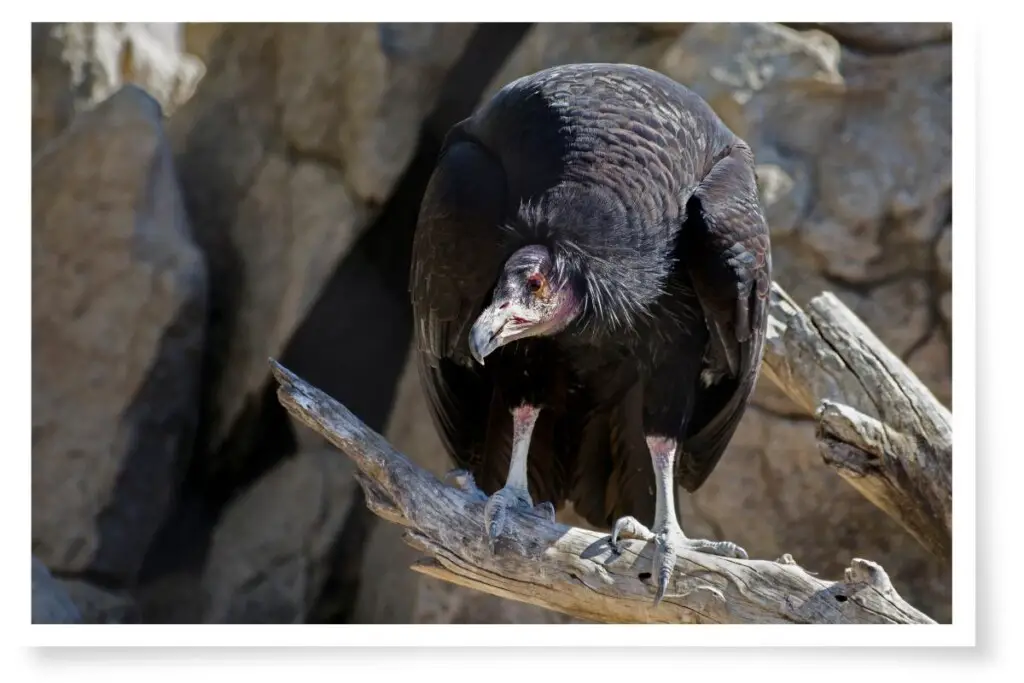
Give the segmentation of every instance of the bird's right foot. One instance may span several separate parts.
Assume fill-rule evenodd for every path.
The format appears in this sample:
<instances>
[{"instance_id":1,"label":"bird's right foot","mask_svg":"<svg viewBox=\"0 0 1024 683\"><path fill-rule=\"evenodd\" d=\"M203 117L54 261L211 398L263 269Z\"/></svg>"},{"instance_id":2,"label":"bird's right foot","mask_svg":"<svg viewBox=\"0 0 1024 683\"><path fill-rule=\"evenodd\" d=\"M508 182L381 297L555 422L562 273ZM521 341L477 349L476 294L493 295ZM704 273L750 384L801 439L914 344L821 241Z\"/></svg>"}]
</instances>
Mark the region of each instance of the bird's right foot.
<instances>
[{"instance_id":1,"label":"bird's right foot","mask_svg":"<svg viewBox=\"0 0 1024 683\"><path fill-rule=\"evenodd\" d=\"M666 594L679 552L687 550L725 557L747 559L748 555L744 549L732 542L687 538L675 520L667 521L652 531L633 517L627 516L618 519L614 524L610 544L618 551L620 538L633 538L656 544L653 564L655 592L654 607L658 606Z\"/></svg>"},{"instance_id":2,"label":"bird's right foot","mask_svg":"<svg viewBox=\"0 0 1024 683\"><path fill-rule=\"evenodd\" d=\"M535 506L527 490L522 488L506 486L488 498L484 512L484 524L493 553L497 539L501 536L507 524L509 512L513 510L528 512L553 522L555 518L555 508L550 502L541 503Z\"/></svg>"}]
</instances>

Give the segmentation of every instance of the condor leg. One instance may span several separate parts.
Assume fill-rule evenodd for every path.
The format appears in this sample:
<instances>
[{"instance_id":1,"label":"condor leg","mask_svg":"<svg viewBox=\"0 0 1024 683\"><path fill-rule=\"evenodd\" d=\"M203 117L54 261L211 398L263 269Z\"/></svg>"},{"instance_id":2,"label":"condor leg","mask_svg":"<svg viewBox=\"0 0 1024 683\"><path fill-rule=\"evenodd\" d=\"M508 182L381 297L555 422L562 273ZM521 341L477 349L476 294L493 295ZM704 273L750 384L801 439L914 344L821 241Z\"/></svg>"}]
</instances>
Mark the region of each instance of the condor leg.
<instances>
[{"instance_id":1,"label":"condor leg","mask_svg":"<svg viewBox=\"0 0 1024 683\"><path fill-rule=\"evenodd\" d=\"M514 509L530 511L551 521L556 517L553 503L545 502L535 506L528 491L527 468L529 446L535 425L540 413L541 408L530 404L524 404L512 410L513 426L513 436L511 460L505 486L490 497L485 505L484 520L493 551L495 542L505 529L509 511Z\"/></svg>"},{"instance_id":2,"label":"condor leg","mask_svg":"<svg viewBox=\"0 0 1024 683\"><path fill-rule=\"evenodd\" d=\"M674 494L675 488L674 471L677 448L676 441L669 438L648 436L646 441L650 452L656 480L656 499L653 529L649 529L633 517L622 517L615 522L611 539L612 545L617 547L620 536L655 542L654 577L657 589L653 605L658 605L665 596L678 554L681 550L692 550L720 556L747 559L747 554L744 549L731 542L687 538L680 527L675 507Z\"/></svg>"}]
</instances>

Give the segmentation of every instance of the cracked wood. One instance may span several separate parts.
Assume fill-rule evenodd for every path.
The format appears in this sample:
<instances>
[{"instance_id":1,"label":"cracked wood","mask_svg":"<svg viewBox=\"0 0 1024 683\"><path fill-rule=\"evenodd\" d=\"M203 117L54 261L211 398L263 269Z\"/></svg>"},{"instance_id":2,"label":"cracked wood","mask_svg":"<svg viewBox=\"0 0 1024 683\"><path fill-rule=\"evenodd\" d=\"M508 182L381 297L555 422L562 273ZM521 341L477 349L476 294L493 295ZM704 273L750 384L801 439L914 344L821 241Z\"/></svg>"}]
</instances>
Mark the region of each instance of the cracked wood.
<instances>
[{"instance_id":1,"label":"cracked wood","mask_svg":"<svg viewBox=\"0 0 1024 683\"><path fill-rule=\"evenodd\" d=\"M826 292L813 299L803 312L777 284L773 284L769 327L762 373L781 388L797 405L818 420L817 437L822 459L875 505L886 512L935 556L950 564L952 543L952 420L951 413L877 336L833 294Z\"/></svg>"},{"instance_id":2,"label":"cracked wood","mask_svg":"<svg viewBox=\"0 0 1024 683\"><path fill-rule=\"evenodd\" d=\"M484 495L470 483L448 485L407 458L340 404L271 359L280 402L291 413L350 457L360 470L356 477L366 493L368 507L383 519L406 527L405 541L426 555L411 567L415 571L490 594L527 603L595 622L633 623L936 623L910 605L895 591L883 569L871 561L855 559L841 581L824 580L811 575L786 556L777 561L732 559L688 551L679 554L668 594L657 609L652 604L654 588L649 582L654 546L640 541L624 541L621 554L608 546L609 535L552 522L523 512L512 512L495 553L491 552L483 525Z\"/></svg>"}]
</instances>

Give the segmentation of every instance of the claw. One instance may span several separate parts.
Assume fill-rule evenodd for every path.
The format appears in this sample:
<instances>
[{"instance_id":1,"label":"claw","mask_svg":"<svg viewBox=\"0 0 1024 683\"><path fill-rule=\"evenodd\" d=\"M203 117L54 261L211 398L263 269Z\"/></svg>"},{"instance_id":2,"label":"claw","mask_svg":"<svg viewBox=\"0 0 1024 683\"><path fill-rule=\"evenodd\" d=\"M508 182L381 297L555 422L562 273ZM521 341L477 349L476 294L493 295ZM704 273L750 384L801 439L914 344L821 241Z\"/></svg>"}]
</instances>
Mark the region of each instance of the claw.
<instances>
[{"instance_id":1,"label":"claw","mask_svg":"<svg viewBox=\"0 0 1024 683\"><path fill-rule=\"evenodd\" d=\"M534 506L532 513L552 523L556 522L556 511L554 505L550 502L543 502Z\"/></svg>"},{"instance_id":2,"label":"claw","mask_svg":"<svg viewBox=\"0 0 1024 683\"><path fill-rule=\"evenodd\" d=\"M649 529L634 518L626 516L618 519L613 528L610 543L618 552L620 537L637 539L655 543L652 571L654 578L655 594L653 604L656 609L666 595L679 552L686 549L719 556L747 559L747 552L735 543L727 541L715 541L687 538L677 524L669 523L655 531Z\"/></svg>"},{"instance_id":3,"label":"claw","mask_svg":"<svg viewBox=\"0 0 1024 683\"><path fill-rule=\"evenodd\" d=\"M635 518L630 516L626 516L618 519L614 524L610 542L610 545L618 551L622 551L619 546L620 536L627 538L631 538L641 540L648 542L655 538L655 534Z\"/></svg>"},{"instance_id":4,"label":"claw","mask_svg":"<svg viewBox=\"0 0 1024 683\"><path fill-rule=\"evenodd\" d=\"M664 597L667 591L669 581L676 562L677 554L672 544L659 542L656 547L655 561L654 565L658 570L657 588L654 600L654 607L657 608Z\"/></svg>"},{"instance_id":5,"label":"claw","mask_svg":"<svg viewBox=\"0 0 1024 683\"><path fill-rule=\"evenodd\" d=\"M492 552L494 552L497 539L501 536L505 528L510 510L521 510L551 521L555 521L555 509L553 504L549 502L544 502L535 506L527 490L506 486L487 499L484 511L484 522Z\"/></svg>"}]
</instances>

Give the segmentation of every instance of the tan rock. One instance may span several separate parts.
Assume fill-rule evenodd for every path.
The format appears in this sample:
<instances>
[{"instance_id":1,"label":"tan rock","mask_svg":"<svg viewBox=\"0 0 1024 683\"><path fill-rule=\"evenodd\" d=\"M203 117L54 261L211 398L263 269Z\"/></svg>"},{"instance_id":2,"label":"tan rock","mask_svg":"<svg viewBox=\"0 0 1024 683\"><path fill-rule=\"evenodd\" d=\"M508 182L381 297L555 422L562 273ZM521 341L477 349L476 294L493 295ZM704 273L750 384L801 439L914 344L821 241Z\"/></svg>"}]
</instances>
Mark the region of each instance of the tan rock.
<instances>
[{"instance_id":1,"label":"tan rock","mask_svg":"<svg viewBox=\"0 0 1024 683\"><path fill-rule=\"evenodd\" d=\"M204 602L203 619L204 623L304 623L330 570L331 552L351 510L356 484L353 478L354 466L349 459L334 449L300 453L282 462L259 480L225 511L214 534L201 583Z\"/></svg>"},{"instance_id":2,"label":"tan rock","mask_svg":"<svg viewBox=\"0 0 1024 683\"><path fill-rule=\"evenodd\" d=\"M943 277L951 281L952 277L952 226L948 225L942 232L941 236L936 244L935 251L935 256L939 274Z\"/></svg>"},{"instance_id":3,"label":"tan rock","mask_svg":"<svg viewBox=\"0 0 1024 683\"><path fill-rule=\"evenodd\" d=\"M144 89L159 102L167 116L190 97L205 70L201 60L182 52L179 39L180 25L171 23L73 23L57 24L35 23L32 28L33 118L33 152L60 133L70 122L76 112L88 110L111 95L123 85L134 84Z\"/></svg>"},{"instance_id":4,"label":"tan rock","mask_svg":"<svg viewBox=\"0 0 1024 683\"><path fill-rule=\"evenodd\" d=\"M905 360L907 365L932 392L938 400L946 406L952 409L952 352L947 336L936 329L932 334L910 353Z\"/></svg>"},{"instance_id":5,"label":"tan rock","mask_svg":"<svg viewBox=\"0 0 1024 683\"><path fill-rule=\"evenodd\" d=\"M32 482L33 550L47 565L64 573L89 570L125 584L132 582L148 545L170 506L182 467L191 451L197 414L198 378L205 319L206 275L200 254L192 242L157 101L130 85L79 118L61 137L41 152L33 162L32 319L33 429Z\"/></svg>"},{"instance_id":6,"label":"tan rock","mask_svg":"<svg viewBox=\"0 0 1024 683\"><path fill-rule=\"evenodd\" d=\"M952 24L947 22L836 22L818 24L820 28L830 33L840 40L857 49L868 51L890 52L908 49L938 42L948 43L952 36Z\"/></svg>"},{"instance_id":7,"label":"tan rock","mask_svg":"<svg viewBox=\"0 0 1024 683\"><path fill-rule=\"evenodd\" d=\"M533 25L485 90L481 100L488 99L503 86L519 77L556 65L573 62L624 62L650 67L683 27L667 29L665 24L649 27L639 24L611 23L591 23L551 24L546 23Z\"/></svg>"},{"instance_id":8,"label":"tan rock","mask_svg":"<svg viewBox=\"0 0 1024 683\"><path fill-rule=\"evenodd\" d=\"M902 357L931 333L934 327L930 301L931 287L924 279L908 277L871 287L865 294L854 294L833 290L847 306L865 322L886 346L898 356Z\"/></svg>"},{"instance_id":9,"label":"tan rock","mask_svg":"<svg viewBox=\"0 0 1024 683\"><path fill-rule=\"evenodd\" d=\"M212 378L208 452L217 450L248 401L255 400L268 378L267 357L279 355L337 262L369 223L375 208L385 200L414 153L420 121L433 105L440 83L474 28L472 24L240 24L209 28L211 43L194 49L207 52L208 71L195 96L175 116L171 125L189 208L213 274L210 364L219 374Z\"/></svg>"}]
</instances>

